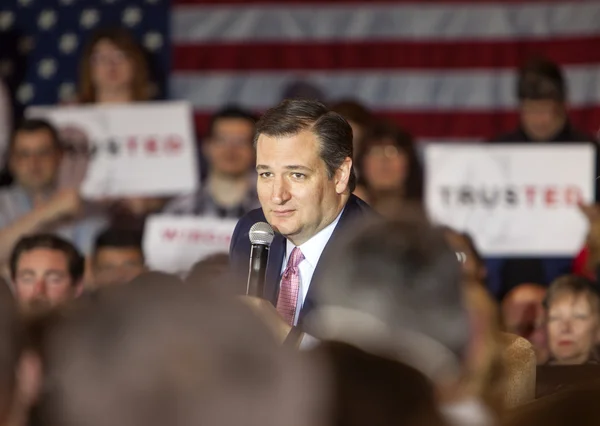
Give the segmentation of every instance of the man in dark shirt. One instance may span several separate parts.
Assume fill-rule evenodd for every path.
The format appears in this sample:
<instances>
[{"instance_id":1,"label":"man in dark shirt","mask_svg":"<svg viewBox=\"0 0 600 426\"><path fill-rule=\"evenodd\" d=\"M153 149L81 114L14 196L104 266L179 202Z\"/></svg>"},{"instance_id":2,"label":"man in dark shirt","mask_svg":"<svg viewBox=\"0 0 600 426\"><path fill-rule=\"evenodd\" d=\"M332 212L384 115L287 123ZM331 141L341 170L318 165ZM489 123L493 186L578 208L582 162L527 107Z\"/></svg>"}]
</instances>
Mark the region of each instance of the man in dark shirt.
<instances>
[{"instance_id":1,"label":"man in dark shirt","mask_svg":"<svg viewBox=\"0 0 600 426\"><path fill-rule=\"evenodd\" d=\"M203 145L203 149L208 165L208 175L200 188L194 193L178 197L166 206L164 213L173 214L207 216L223 218L239 218L259 206L256 188L256 175L252 169L254 158L253 140L255 124L255 118L251 113L236 107L228 107L216 113L212 118L208 136Z\"/></svg>"},{"instance_id":2,"label":"man in dark shirt","mask_svg":"<svg viewBox=\"0 0 600 426\"><path fill-rule=\"evenodd\" d=\"M558 65L546 59L536 58L527 62L519 71L517 86L517 94L519 102L519 126L513 131L492 139L491 143L550 143L554 144L575 143L589 143L597 147L593 138L578 130L569 121L566 102L567 97L564 77ZM547 285L555 278L570 271L572 262L571 258L496 258L487 260L488 276L490 288L501 298L513 288L522 283L537 283ZM598 188L596 188L596 198L598 198Z\"/></svg>"}]
</instances>

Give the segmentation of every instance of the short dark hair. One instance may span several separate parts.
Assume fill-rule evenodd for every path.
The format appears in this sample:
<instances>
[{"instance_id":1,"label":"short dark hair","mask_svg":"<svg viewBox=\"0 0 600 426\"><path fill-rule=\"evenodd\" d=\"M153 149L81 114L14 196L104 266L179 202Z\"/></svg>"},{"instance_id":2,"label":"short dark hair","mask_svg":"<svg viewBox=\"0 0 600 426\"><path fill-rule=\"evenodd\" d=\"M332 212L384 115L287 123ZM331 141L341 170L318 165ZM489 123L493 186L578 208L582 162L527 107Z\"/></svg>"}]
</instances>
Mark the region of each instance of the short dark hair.
<instances>
[{"instance_id":1,"label":"short dark hair","mask_svg":"<svg viewBox=\"0 0 600 426\"><path fill-rule=\"evenodd\" d=\"M16 276L18 262L22 253L41 248L60 251L66 256L68 265L69 273L75 286L83 277L85 269L85 259L75 246L66 240L53 234L35 234L21 238L15 246L11 254L9 263L11 278L14 280Z\"/></svg>"},{"instance_id":2,"label":"short dark hair","mask_svg":"<svg viewBox=\"0 0 600 426\"><path fill-rule=\"evenodd\" d=\"M106 229L99 234L96 238L93 252L95 257L100 250L104 248L132 248L140 251L143 259L142 234L139 230L114 228L111 227Z\"/></svg>"},{"instance_id":3,"label":"short dark hair","mask_svg":"<svg viewBox=\"0 0 600 426\"><path fill-rule=\"evenodd\" d=\"M387 144L389 140L398 149L405 155L408 163L408 174L407 174L403 193L405 198L412 201L421 202L423 198L423 168L417 153L412 135L394 123L387 121L377 121L368 127L362 139L356 165L361 177L361 183L368 188L368 184L364 179L364 161L371 148L378 145Z\"/></svg>"},{"instance_id":4,"label":"short dark hair","mask_svg":"<svg viewBox=\"0 0 600 426\"><path fill-rule=\"evenodd\" d=\"M566 90L564 76L559 66L555 63L543 57L534 57L527 61L519 70L517 89L517 95L519 100L553 100L563 102L566 100Z\"/></svg>"},{"instance_id":5,"label":"short dark hair","mask_svg":"<svg viewBox=\"0 0 600 426\"><path fill-rule=\"evenodd\" d=\"M256 124L257 118L253 113L247 110L237 106L233 105L229 105L221 109L211 116L208 127L207 132L207 136L209 137L213 136L214 129L217 122L222 119L239 119L246 120L254 126Z\"/></svg>"},{"instance_id":6,"label":"short dark hair","mask_svg":"<svg viewBox=\"0 0 600 426\"><path fill-rule=\"evenodd\" d=\"M329 178L333 179L334 175L345 159L353 157L352 130L347 121L339 114L330 110L323 104L315 100L289 99L270 109L260 118L257 124L254 142L255 146L261 134L276 137L295 135L305 130L310 130L315 134L320 143L320 157L325 163ZM356 184L356 177L352 168L348 185L350 192L354 191Z\"/></svg>"},{"instance_id":7,"label":"short dark hair","mask_svg":"<svg viewBox=\"0 0 600 426\"><path fill-rule=\"evenodd\" d=\"M26 133L42 131L47 131L51 136L53 144L58 151L63 149L57 129L48 121L43 119L25 119L18 124L13 131L10 141L9 148L9 153L11 153L14 148L17 135L21 133Z\"/></svg>"}]
</instances>

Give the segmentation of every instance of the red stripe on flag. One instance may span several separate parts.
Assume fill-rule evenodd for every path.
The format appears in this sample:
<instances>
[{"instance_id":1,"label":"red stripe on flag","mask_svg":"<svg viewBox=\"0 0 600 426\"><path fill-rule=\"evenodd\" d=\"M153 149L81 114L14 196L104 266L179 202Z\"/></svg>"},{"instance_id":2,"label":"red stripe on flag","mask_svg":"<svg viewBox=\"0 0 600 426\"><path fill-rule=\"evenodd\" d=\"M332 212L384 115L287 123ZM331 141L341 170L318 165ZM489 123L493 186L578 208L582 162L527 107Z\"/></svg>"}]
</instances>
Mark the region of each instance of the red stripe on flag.
<instances>
[{"instance_id":1,"label":"red stripe on flag","mask_svg":"<svg viewBox=\"0 0 600 426\"><path fill-rule=\"evenodd\" d=\"M420 68L444 69L485 68L515 68L532 55L543 55L563 65L600 63L600 35L596 36L548 40L446 42L384 41L380 42L272 43L230 44L176 44L173 48L173 69L180 71L265 70L336 70Z\"/></svg>"},{"instance_id":2,"label":"red stripe on flag","mask_svg":"<svg viewBox=\"0 0 600 426\"><path fill-rule=\"evenodd\" d=\"M517 114L513 112L491 112L487 111L453 112L409 112L383 111L376 114L380 117L394 121L418 138L429 139L488 139L513 130L517 124ZM600 106L584 108L572 110L570 115L572 122L578 129L588 132L591 136L595 136L600 126ZM200 136L205 135L211 114L201 112L196 112L194 117L197 131Z\"/></svg>"}]
</instances>

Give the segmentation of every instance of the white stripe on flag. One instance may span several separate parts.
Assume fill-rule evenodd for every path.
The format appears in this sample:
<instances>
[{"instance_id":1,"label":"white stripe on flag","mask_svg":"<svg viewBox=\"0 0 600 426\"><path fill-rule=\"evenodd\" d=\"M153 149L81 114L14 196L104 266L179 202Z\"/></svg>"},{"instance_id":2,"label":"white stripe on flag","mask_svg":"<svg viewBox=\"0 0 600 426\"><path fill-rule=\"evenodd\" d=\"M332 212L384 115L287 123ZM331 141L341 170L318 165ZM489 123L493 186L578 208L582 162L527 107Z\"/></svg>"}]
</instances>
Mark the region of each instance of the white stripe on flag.
<instances>
[{"instance_id":1,"label":"white stripe on flag","mask_svg":"<svg viewBox=\"0 0 600 426\"><path fill-rule=\"evenodd\" d=\"M535 2L519 4L484 3L428 4L402 4L294 5L211 6L175 6L172 16L172 36L175 43L281 41L382 40L400 38L427 40L494 39L527 39L600 34L600 1L576 1L566 2Z\"/></svg>"},{"instance_id":2,"label":"white stripe on flag","mask_svg":"<svg viewBox=\"0 0 600 426\"><path fill-rule=\"evenodd\" d=\"M248 108L263 109L271 107L279 102L287 85L300 80L314 83L325 91L328 99L351 97L357 99L373 109L403 110L418 111L492 109L497 110L514 108L516 104L515 93L515 74L514 70L442 71L413 70L407 71L383 71L372 70L364 72L235 72L202 73L198 72L174 72L170 80L171 98L189 100L198 109L210 111L231 102ZM564 67L568 85L568 95L571 106L580 107L600 104L600 65Z\"/></svg>"}]
</instances>

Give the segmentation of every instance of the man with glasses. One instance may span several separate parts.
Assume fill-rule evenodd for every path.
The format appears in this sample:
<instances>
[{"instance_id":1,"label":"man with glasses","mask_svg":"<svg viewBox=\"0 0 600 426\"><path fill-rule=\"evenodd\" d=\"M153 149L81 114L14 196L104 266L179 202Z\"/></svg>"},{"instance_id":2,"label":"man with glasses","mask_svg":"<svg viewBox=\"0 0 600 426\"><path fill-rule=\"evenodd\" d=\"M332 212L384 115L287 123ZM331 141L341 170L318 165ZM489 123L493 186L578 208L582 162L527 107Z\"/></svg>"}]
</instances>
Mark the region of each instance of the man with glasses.
<instances>
[{"instance_id":1,"label":"man with glasses","mask_svg":"<svg viewBox=\"0 0 600 426\"><path fill-rule=\"evenodd\" d=\"M58 179L63 150L56 131L47 121L31 119L23 122L17 127L10 142L8 167L14 179L12 185L0 191L0 265L5 264L16 242L25 235L40 232L53 232L72 242L83 254L89 254L96 232L106 224L104 218L99 215L92 215L87 205L83 203L77 188L63 189L58 188Z\"/></svg>"},{"instance_id":2,"label":"man with glasses","mask_svg":"<svg viewBox=\"0 0 600 426\"><path fill-rule=\"evenodd\" d=\"M236 107L228 107L216 113L211 119L207 138L203 142L202 150L208 164L208 171L206 180L198 191L192 194L176 199L166 207L165 213L194 215L224 218L239 218L259 206L256 190L256 175L253 171L254 157L253 141L255 126L255 118L251 113Z\"/></svg>"}]
</instances>

